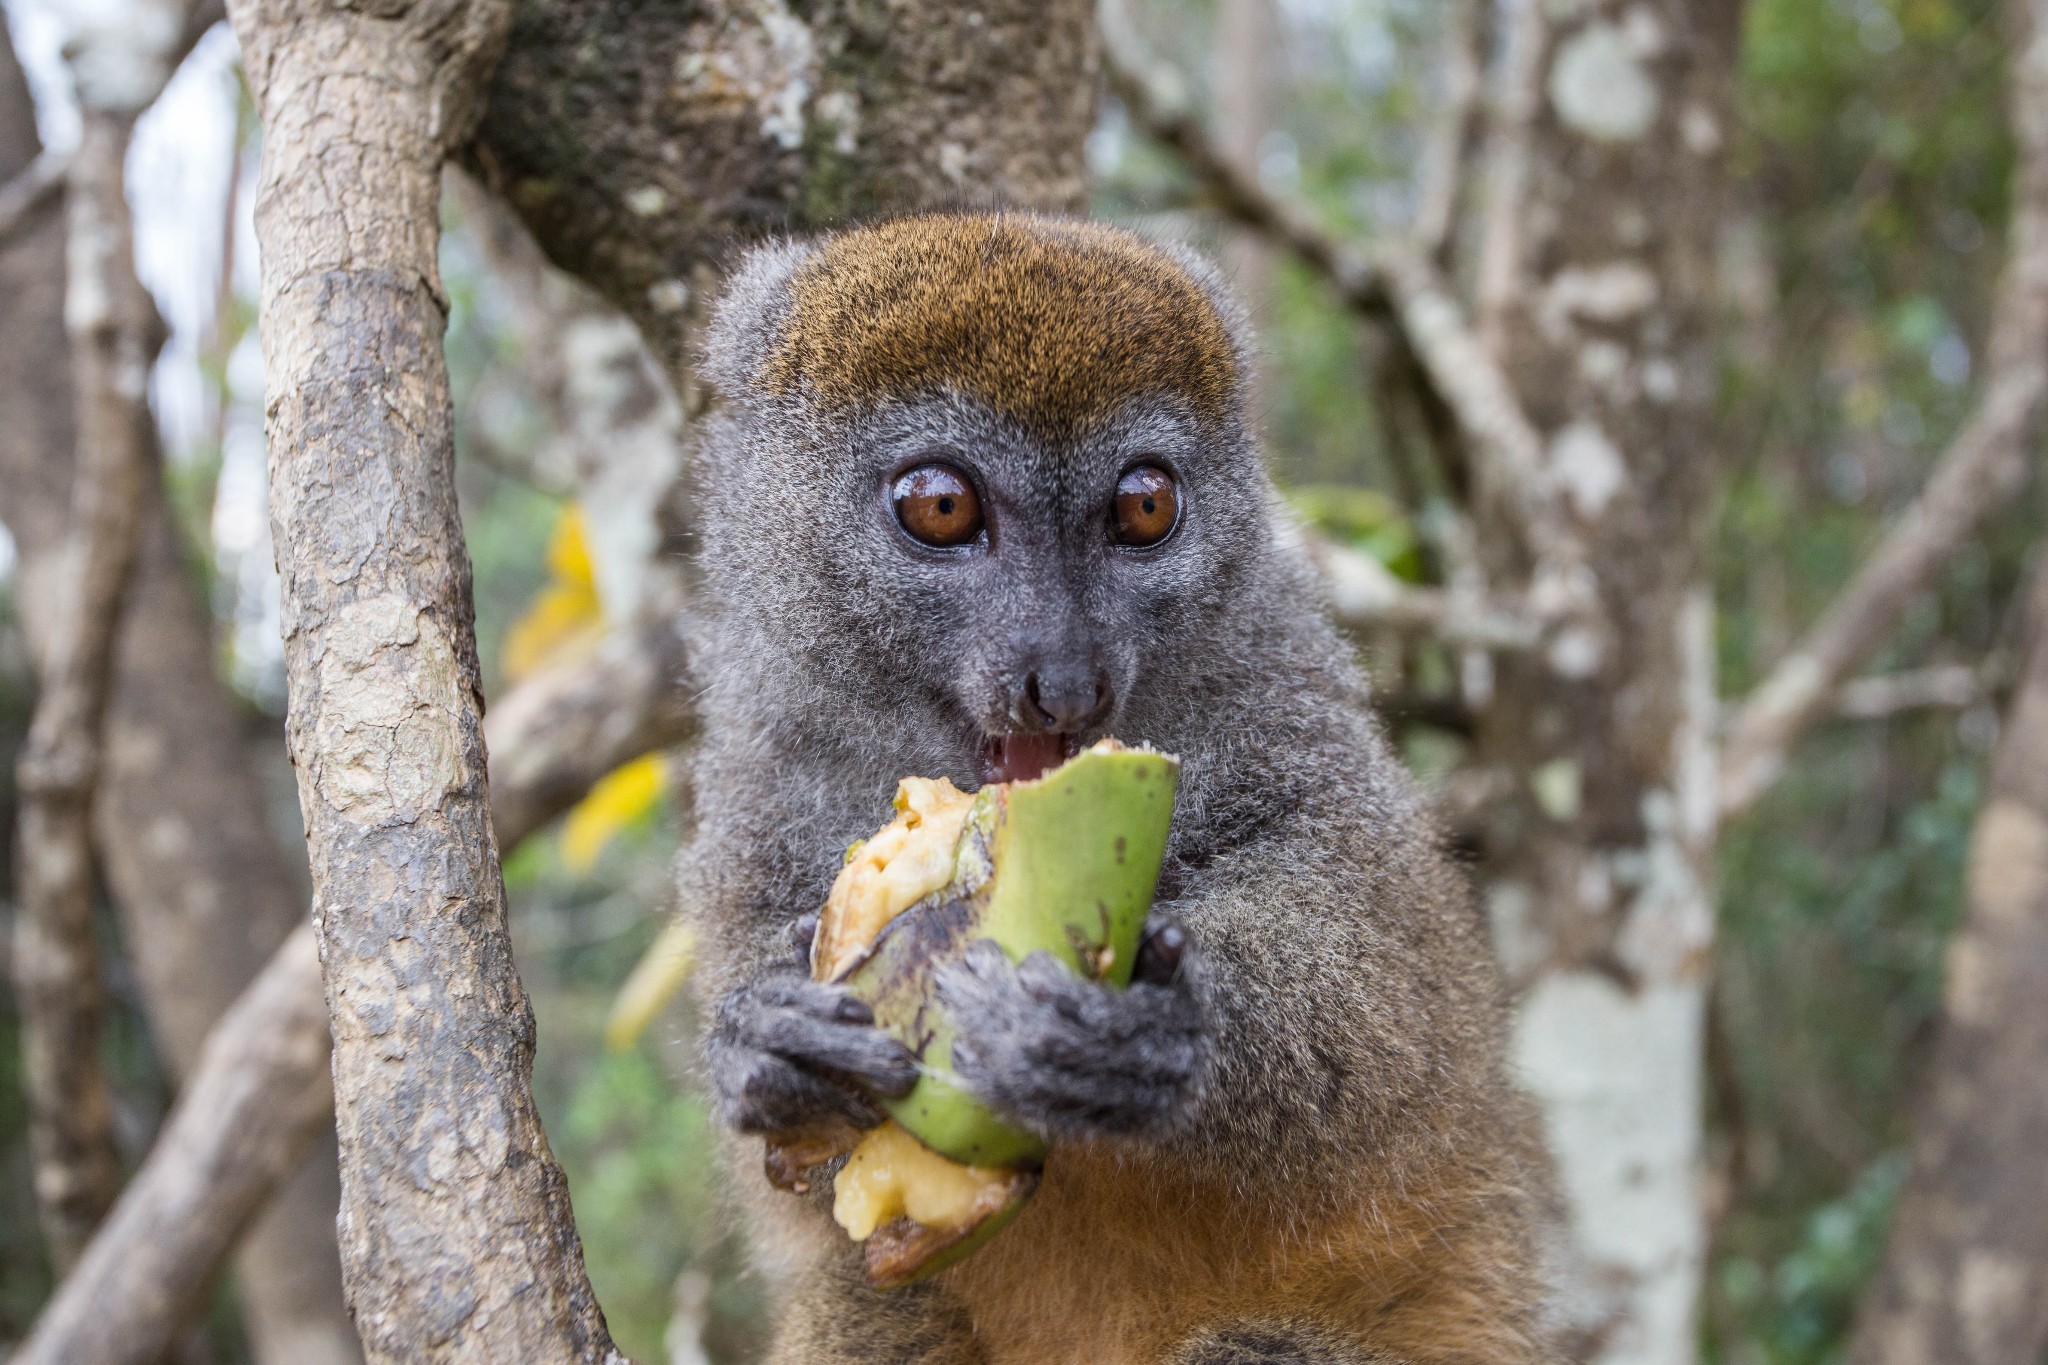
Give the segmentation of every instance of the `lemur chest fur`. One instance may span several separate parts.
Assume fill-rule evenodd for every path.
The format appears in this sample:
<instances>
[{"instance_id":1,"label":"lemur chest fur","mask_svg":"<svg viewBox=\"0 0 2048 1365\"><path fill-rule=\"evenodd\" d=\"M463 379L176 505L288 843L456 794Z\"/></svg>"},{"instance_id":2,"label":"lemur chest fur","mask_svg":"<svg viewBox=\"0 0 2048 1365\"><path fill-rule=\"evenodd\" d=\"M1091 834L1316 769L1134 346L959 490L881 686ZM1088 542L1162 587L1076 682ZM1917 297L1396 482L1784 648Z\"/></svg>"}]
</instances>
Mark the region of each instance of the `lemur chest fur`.
<instances>
[{"instance_id":1,"label":"lemur chest fur","mask_svg":"<svg viewBox=\"0 0 2048 1365\"><path fill-rule=\"evenodd\" d=\"M1409 1334L1413 1317L1462 1276L1447 1254L1453 1248L1418 1207L1366 1195L1373 1182L1362 1177L1358 1202L1312 1220L1151 1159L1123 1157L1103 1148L1057 1148L1033 1203L987 1248L943 1277L973 1319L976 1344L988 1365L1154 1365L1195 1327L1253 1317L1305 1318L1358 1333L1359 1339Z\"/></svg>"}]
</instances>

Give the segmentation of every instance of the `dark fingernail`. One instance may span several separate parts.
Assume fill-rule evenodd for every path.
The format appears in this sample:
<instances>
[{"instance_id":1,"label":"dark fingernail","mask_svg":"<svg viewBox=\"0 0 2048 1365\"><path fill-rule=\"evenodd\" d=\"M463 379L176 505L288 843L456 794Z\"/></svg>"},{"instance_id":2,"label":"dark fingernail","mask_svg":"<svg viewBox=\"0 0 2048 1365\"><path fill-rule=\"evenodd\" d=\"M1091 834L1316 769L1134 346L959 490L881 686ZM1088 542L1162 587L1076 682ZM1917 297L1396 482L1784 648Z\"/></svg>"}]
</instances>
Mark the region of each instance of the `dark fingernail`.
<instances>
[{"instance_id":1,"label":"dark fingernail","mask_svg":"<svg viewBox=\"0 0 2048 1365\"><path fill-rule=\"evenodd\" d=\"M807 968L820 919L818 914L812 913L800 917L790 926L789 933L791 945L799 961Z\"/></svg>"},{"instance_id":2,"label":"dark fingernail","mask_svg":"<svg viewBox=\"0 0 2048 1365\"><path fill-rule=\"evenodd\" d=\"M1140 945L1133 970L1133 980L1162 985L1170 983L1176 975L1186 948L1187 938L1185 930L1177 924L1167 924L1148 936Z\"/></svg>"},{"instance_id":3,"label":"dark fingernail","mask_svg":"<svg viewBox=\"0 0 2048 1365\"><path fill-rule=\"evenodd\" d=\"M834 1009L834 1017L837 1022L858 1025L870 1025L875 1021L872 1009L865 1003L851 996L843 996L837 1002Z\"/></svg>"}]
</instances>

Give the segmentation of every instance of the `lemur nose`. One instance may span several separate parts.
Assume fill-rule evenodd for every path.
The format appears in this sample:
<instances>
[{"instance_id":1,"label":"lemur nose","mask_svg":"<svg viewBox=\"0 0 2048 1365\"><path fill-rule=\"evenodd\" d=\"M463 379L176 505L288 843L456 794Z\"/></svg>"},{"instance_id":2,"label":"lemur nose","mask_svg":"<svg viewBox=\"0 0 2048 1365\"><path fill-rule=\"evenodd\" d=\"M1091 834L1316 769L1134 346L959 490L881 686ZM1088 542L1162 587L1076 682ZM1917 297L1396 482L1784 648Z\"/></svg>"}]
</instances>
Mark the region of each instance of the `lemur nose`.
<instances>
[{"instance_id":1,"label":"lemur nose","mask_svg":"<svg viewBox=\"0 0 2048 1365\"><path fill-rule=\"evenodd\" d=\"M1070 732L1084 730L1107 714L1113 699L1112 687L1107 672L1082 666L1054 665L1033 671L1025 680L1022 703L1017 709L1021 717L1035 724L1035 728L1051 732Z\"/></svg>"}]
</instances>

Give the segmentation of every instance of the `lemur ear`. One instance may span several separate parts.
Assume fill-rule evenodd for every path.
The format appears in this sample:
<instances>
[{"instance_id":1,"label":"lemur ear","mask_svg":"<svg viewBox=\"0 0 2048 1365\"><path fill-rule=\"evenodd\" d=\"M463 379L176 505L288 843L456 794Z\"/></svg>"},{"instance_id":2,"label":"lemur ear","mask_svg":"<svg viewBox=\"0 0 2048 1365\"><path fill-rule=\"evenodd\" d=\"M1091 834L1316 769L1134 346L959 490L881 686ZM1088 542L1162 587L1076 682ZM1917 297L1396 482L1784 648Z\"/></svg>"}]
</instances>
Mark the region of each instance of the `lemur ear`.
<instances>
[{"instance_id":1,"label":"lemur ear","mask_svg":"<svg viewBox=\"0 0 2048 1365\"><path fill-rule=\"evenodd\" d=\"M739 396L752 389L787 319L791 304L790 281L816 250L812 244L790 240L775 240L753 248L740 260L711 311L700 359L700 372L722 395Z\"/></svg>"}]
</instances>

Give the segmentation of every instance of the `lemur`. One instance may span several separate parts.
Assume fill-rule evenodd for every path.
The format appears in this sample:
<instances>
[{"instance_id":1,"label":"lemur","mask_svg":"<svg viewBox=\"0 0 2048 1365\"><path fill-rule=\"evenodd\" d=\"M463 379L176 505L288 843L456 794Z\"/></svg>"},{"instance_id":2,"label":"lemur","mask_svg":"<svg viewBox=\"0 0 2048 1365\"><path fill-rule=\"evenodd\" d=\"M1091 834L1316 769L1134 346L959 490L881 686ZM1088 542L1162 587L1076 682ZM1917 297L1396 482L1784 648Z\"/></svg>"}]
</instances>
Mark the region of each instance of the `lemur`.
<instances>
[{"instance_id":1,"label":"lemur","mask_svg":"<svg viewBox=\"0 0 2048 1365\"><path fill-rule=\"evenodd\" d=\"M696 832L682 875L706 945L705 1068L729 1137L755 1255L781 1306L772 1361L1027 1365L1542 1362L1540 1257L1547 1170L1528 1110L1505 1071L1503 1005L1476 901L1368 710L1366 687L1265 470L1245 411L1250 329L1215 270L1189 252L1090 222L1006 213L918 216L755 249L734 274L708 329L702 368L720 398L698 447L703 741L695 762ZM917 1065L858 1002L806 974L799 923L823 901L843 848L878 824L901 775L946 775L962 786L1035 776L1103 734L1179 755L1183 779L1151 938L1128 991L1091 984L1041 956L1015 966L988 944L941 976L958 1070L996 1112L1053 1140L1037 1195L989 1246L924 1284L876 1293L821 1199L774 1191L760 1175L761 1138L837 1118L875 1124L875 1097L903 1094Z\"/></svg>"}]
</instances>

